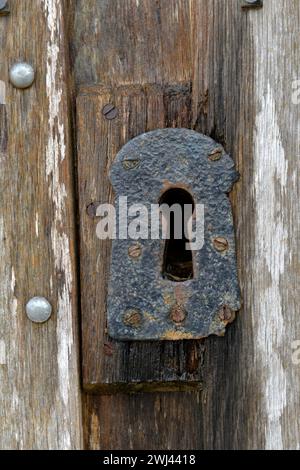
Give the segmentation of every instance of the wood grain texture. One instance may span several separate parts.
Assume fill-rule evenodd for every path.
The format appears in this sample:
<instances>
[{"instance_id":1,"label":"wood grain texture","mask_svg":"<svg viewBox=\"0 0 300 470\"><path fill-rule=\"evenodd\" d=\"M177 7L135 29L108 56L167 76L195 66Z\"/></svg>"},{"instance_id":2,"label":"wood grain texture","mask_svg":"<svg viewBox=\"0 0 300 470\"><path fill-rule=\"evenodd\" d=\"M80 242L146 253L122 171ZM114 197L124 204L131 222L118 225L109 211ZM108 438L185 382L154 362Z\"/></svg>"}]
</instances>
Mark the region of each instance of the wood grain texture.
<instances>
[{"instance_id":1,"label":"wood grain texture","mask_svg":"<svg viewBox=\"0 0 300 470\"><path fill-rule=\"evenodd\" d=\"M98 397L86 395L84 410L85 416L85 429L86 447L93 450L102 449L112 450L116 449L153 450L172 450L176 449L181 450L194 449L201 446L200 437L197 431L200 421L199 392L173 392L171 393L147 393L143 394L111 396L107 397L103 396Z\"/></svg>"},{"instance_id":2,"label":"wood grain texture","mask_svg":"<svg viewBox=\"0 0 300 470\"><path fill-rule=\"evenodd\" d=\"M76 5L73 49L73 55L76 84L81 85L102 83L108 85L119 85L157 83L170 83L185 82L190 80L192 69L192 55L190 39L191 32L190 27L190 1L178 0L77 0Z\"/></svg>"},{"instance_id":3,"label":"wood grain texture","mask_svg":"<svg viewBox=\"0 0 300 470\"><path fill-rule=\"evenodd\" d=\"M0 112L0 159L1 163L0 182L1 201L0 216L0 251L1 255L0 278L0 447L6 449L63 449L80 448L82 444L81 419L81 403L79 387L78 348L76 321L76 280L74 256L74 215L70 118L68 116L68 100L66 46L63 18L68 16L67 4L58 0L28 0L24 1L10 0L10 16L0 18L1 68L1 97ZM21 91L14 88L8 83L8 70L11 65L20 60L29 61L36 68L36 81L30 89ZM25 315L25 303L35 295L47 296L53 307L53 315L48 323L41 325L32 324Z\"/></svg>"},{"instance_id":4,"label":"wood grain texture","mask_svg":"<svg viewBox=\"0 0 300 470\"><path fill-rule=\"evenodd\" d=\"M300 393L299 366L295 351L295 342L300 340L298 316L299 294L299 105L292 81L300 79L299 34L299 0L265 0L263 9L242 11L239 0L81 0L73 3L56 0L10 0L11 16L0 18L0 133L1 185L0 238L2 262L0 266L0 448L77 448L81 445L80 408L76 338L76 276L74 266L74 230L71 167L71 135L68 108L67 76L74 74L77 86L101 84L114 87L152 83L160 86L192 81L192 127L220 141L235 159L242 176L232 195L237 233L238 260L244 305L243 310L224 338L208 338L203 344L203 392L165 393L108 396L84 395L85 446L94 449L139 448L215 449L300 448ZM8 67L18 59L29 60L37 69L37 80L32 88L21 93L8 84ZM39 326L29 323L24 313L25 302L35 294L45 295L53 304L55 314L47 325ZM71 25L72 70L67 66L63 17Z\"/></svg>"},{"instance_id":5,"label":"wood grain texture","mask_svg":"<svg viewBox=\"0 0 300 470\"><path fill-rule=\"evenodd\" d=\"M299 79L299 46L296 39L299 29L299 3L295 0L264 0L264 8L257 10L242 10L238 0L134 1L94 2L80 2L76 14L76 32L74 38L76 83L141 84L152 82L161 83L192 80L193 96L193 129L206 133L222 143L235 159L242 176L232 195L236 223L239 269L244 305L243 310L224 338L210 338L204 341L205 351L203 369L204 389L199 403L197 394L183 394L130 397L88 397L85 409L85 428L88 445L93 448L103 447L152 448L179 446L181 429L165 438L166 423L154 417L144 422L144 409L153 409L154 400L163 400L165 414L172 423L180 412L190 427L189 436L184 442L185 447L211 449L299 448L299 366L293 364L293 342L300 337L297 319L299 257L297 248L299 231L299 197L298 168L299 144L299 106L292 104L293 80ZM120 425L114 432L115 415L117 409ZM147 434L155 423L156 434Z\"/></svg>"},{"instance_id":6,"label":"wood grain texture","mask_svg":"<svg viewBox=\"0 0 300 470\"><path fill-rule=\"evenodd\" d=\"M299 300L299 290L296 286L299 270L299 257L296 240L299 233L299 192L298 171L299 139L299 107L292 104L292 83L299 74L299 47L295 41L299 27L299 3L293 0L279 1L265 0L263 9L243 11L238 9L235 1L196 2L194 18L199 65L194 78L194 120L197 130L216 135L236 159L241 178L235 189L233 200L236 221L240 276L244 305L242 312L223 340L212 338L205 342L206 349L203 368L204 386L201 403L203 448L226 449L299 449L300 418L299 413L299 368L292 361L292 342L300 337L296 304ZM204 47L207 52L204 67L200 67Z\"/></svg>"},{"instance_id":7,"label":"wood grain texture","mask_svg":"<svg viewBox=\"0 0 300 470\"><path fill-rule=\"evenodd\" d=\"M190 82L173 86L123 86L118 88L98 87L81 87L77 101L78 176L78 183L80 223L80 245L82 328L83 372L83 381L85 389L92 392L113 393L122 390L132 391L151 390L184 390L201 388L201 370L202 350L201 341L163 342L123 342L113 341L106 332L107 320L107 291L110 272L111 240L98 240L95 229L100 218L91 217L92 204L95 212L99 204L114 203L114 196L109 177L109 171L116 155L123 145L141 133L168 126L179 127L190 127L191 91ZM118 117L112 121L106 120L101 111L107 103L112 103L118 108Z\"/></svg>"},{"instance_id":8,"label":"wood grain texture","mask_svg":"<svg viewBox=\"0 0 300 470\"><path fill-rule=\"evenodd\" d=\"M77 86L103 83L108 86L139 85L155 83L161 86L189 81L192 76L192 64L191 41L192 36L190 2L185 0L159 1L145 0L138 2L134 0L118 1L101 1L90 0L77 2L75 14L75 25L72 37L72 55ZM187 448L191 449L199 447L199 392L189 392L161 394L118 395L110 397L87 396L84 408L85 438L86 446L93 449L102 448L112 449L117 448ZM168 111L168 115L178 122L176 116ZM171 120L166 124L173 125ZM175 425L181 421L183 425Z\"/></svg>"}]
</instances>

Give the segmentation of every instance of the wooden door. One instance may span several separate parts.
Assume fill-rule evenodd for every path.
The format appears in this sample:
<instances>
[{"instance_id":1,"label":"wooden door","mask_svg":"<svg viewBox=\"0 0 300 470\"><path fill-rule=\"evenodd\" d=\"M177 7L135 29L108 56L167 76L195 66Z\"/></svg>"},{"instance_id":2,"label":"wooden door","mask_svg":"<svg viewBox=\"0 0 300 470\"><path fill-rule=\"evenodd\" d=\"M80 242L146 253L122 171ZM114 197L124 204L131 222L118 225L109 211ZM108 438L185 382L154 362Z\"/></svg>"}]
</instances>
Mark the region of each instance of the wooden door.
<instances>
[{"instance_id":1,"label":"wooden door","mask_svg":"<svg viewBox=\"0 0 300 470\"><path fill-rule=\"evenodd\" d=\"M0 448L8 449L300 449L299 295L299 145L300 68L299 45L300 11L298 0L263 0L262 8L241 8L248 2L233 0L8 0L9 15L0 15L0 182L1 192L0 225L1 262L0 267ZM128 104L133 89L135 94L123 125L123 143L149 126L151 117L163 127L187 127L210 136L225 147L234 159L241 176L231 195L235 224L238 265L243 307L223 338L210 337L187 348L185 365L197 371L197 387L175 391L105 394L101 391L83 389L81 318L85 318L81 300L95 280L95 273L80 273L80 255L83 241L79 230L82 166L77 167L79 149L84 152L91 143L78 136L83 117L87 126L92 100L98 107L104 89L121 94ZM32 324L25 314L25 303L35 295L45 296L53 306L52 318L43 325ZM20 60L31 63L37 72L33 86L25 90L15 89L9 81L9 69ZM140 96L151 88L154 102L151 115L147 115ZM164 97L178 86L189 91L173 101ZM85 172L93 171L87 154Z\"/></svg>"}]
</instances>

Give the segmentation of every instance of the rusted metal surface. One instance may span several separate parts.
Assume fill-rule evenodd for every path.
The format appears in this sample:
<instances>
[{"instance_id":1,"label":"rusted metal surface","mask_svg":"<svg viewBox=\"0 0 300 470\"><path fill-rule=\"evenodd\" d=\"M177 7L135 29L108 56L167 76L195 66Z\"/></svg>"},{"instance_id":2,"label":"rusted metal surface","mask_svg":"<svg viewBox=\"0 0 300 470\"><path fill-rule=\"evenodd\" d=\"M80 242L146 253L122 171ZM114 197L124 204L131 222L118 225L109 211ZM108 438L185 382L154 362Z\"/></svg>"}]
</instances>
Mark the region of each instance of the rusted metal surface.
<instances>
[{"instance_id":1,"label":"rusted metal surface","mask_svg":"<svg viewBox=\"0 0 300 470\"><path fill-rule=\"evenodd\" d=\"M196 204L204 204L205 209L204 224L204 245L202 249L192 252L193 278L180 282L175 282L161 275L166 240L139 240L139 257L131 257L133 240L113 240L108 302L108 324L110 337L120 340L165 340L198 339L214 334L223 335L229 319L227 312L240 310L240 294L237 276L234 233L230 202L227 194L238 177L233 161L215 141L208 137L188 129L164 129L143 134L127 143L118 154L112 166L110 176L116 195L116 203L119 196L127 196L128 207L133 204L144 204L151 214L151 204L158 204L163 193L169 188L183 188L190 194Z\"/></svg>"}]
</instances>

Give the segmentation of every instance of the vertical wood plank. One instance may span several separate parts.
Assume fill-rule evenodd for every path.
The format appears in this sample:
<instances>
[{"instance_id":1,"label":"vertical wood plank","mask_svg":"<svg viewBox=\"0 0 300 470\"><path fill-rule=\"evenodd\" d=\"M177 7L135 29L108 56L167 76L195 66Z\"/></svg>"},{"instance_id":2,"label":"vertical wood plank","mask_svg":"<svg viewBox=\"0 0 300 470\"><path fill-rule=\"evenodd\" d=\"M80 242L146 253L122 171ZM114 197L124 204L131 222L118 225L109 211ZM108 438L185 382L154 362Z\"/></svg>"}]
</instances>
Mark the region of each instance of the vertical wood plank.
<instances>
[{"instance_id":1,"label":"vertical wood plank","mask_svg":"<svg viewBox=\"0 0 300 470\"><path fill-rule=\"evenodd\" d=\"M255 243L253 204L250 190L253 176L252 167L253 156L252 152L255 108L253 97L254 58L249 17L253 14L253 10L243 11L238 0L218 1L195 0L193 4L195 69L193 82L194 86L193 112L195 129L215 137L234 158L241 176L231 195L236 229L239 275L243 302L243 307L224 338L208 338L205 342L205 351L203 367L204 384L201 399L201 431L204 449L262 448L263 444L260 431L253 435L253 416L259 415L257 389L258 385L253 366L253 358L255 345L253 341L253 328L249 315L252 305L253 298L247 290L249 279L249 263Z\"/></svg>"},{"instance_id":2,"label":"vertical wood plank","mask_svg":"<svg viewBox=\"0 0 300 470\"><path fill-rule=\"evenodd\" d=\"M124 85L173 84L190 81L192 74L190 1L182 0L145 0L137 2L136 0L103 0L99 2L95 0L80 1L76 3L75 22L72 43L74 70L77 86L103 83L101 84L116 86ZM105 448L110 449L123 448L140 449L144 448L157 449L163 448L192 449L200 447L199 436L200 425L199 392L163 393L131 395L121 395L108 397L94 396L86 396L84 405L85 445L89 448L96 449ZM176 119L170 106L166 114L169 116L168 125L173 126ZM190 120L188 114L185 119Z\"/></svg>"},{"instance_id":3,"label":"vertical wood plank","mask_svg":"<svg viewBox=\"0 0 300 470\"><path fill-rule=\"evenodd\" d=\"M242 11L234 1L221 2L217 0L210 2L194 2L195 12L196 52L199 63L194 80L194 120L197 129L217 136L236 159L241 178L235 189L233 200L237 230L238 255L244 308L224 339L211 338L205 341L206 350L203 370L204 386L201 403L203 448L228 449L299 449L299 366L293 363L293 342L299 338L298 309L299 291L296 287L299 267L297 244L299 229L299 195L298 169L299 143L299 107L292 103L292 84L299 76L299 47L296 42L299 29L299 2L292 0L264 0L263 9Z\"/></svg>"},{"instance_id":4,"label":"vertical wood plank","mask_svg":"<svg viewBox=\"0 0 300 470\"><path fill-rule=\"evenodd\" d=\"M299 448L299 365L293 361L293 342L300 339L298 319L299 290L297 284L299 265L298 245L299 225L299 187L298 178L299 134L299 106L292 103L292 81L299 79L299 47L297 41L299 29L299 2L295 0L264 0L264 8L257 10L242 10L239 0L179 0L95 2L78 2L74 40L75 75L77 84L97 83L102 82L112 85L174 82L193 79L193 127L220 141L236 160L242 177L232 196L237 232L238 258L244 308L224 338L209 338L204 342L205 356L203 367L204 389L199 398L199 394L161 395L130 397L87 397L85 405L85 428L87 445L92 448L115 447L138 448L180 447L181 429L165 437L166 421L176 423L179 415L189 428L188 436L181 441L188 448L222 449ZM153 417L155 401L163 403L163 408ZM118 411L119 427L115 427L116 417L114 409Z\"/></svg>"},{"instance_id":5,"label":"vertical wood plank","mask_svg":"<svg viewBox=\"0 0 300 470\"><path fill-rule=\"evenodd\" d=\"M300 338L299 314L298 310L300 293L298 288L299 266L299 236L300 230L299 207L299 160L300 152L299 115L300 103L293 102L293 81L300 78L300 50L299 45L300 13L299 3L295 0L280 0L275 3L267 0L261 15L254 14L250 19L253 33L253 45L255 61L254 96L256 107L253 147L253 171L252 191L255 208L255 245L251 266L251 275L248 279L247 287L254 294L250 312L253 328L255 348L254 360L256 376L259 384L260 400L262 415L256 415L254 423L260 426L266 449L300 449L300 374L299 365L293 363L293 354L292 343Z\"/></svg>"},{"instance_id":6,"label":"vertical wood plank","mask_svg":"<svg viewBox=\"0 0 300 470\"><path fill-rule=\"evenodd\" d=\"M118 449L151 450L182 450L195 449L201 447L198 431L200 419L199 392L189 392L179 393L173 392L171 393L151 393L132 395L124 395L105 397L86 396L84 409L85 417L85 429L86 447L93 450L101 449L112 450Z\"/></svg>"},{"instance_id":7,"label":"vertical wood plank","mask_svg":"<svg viewBox=\"0 0 300 470\"><path fill-rule=\"evenodd\" d=\"M65 20L68 16L67 3L56 0L28 0L24 1L10 0L10 17L1 18L0 42L1 46L1 95L6 104L0 104L0 154L1 164L0 183L1 189L0 228L1 261L0 272L0 382L1 422L0 447L7 449L74 449L82 447L81 416L81 403L79 385L76 284L74 236L74 208L73 195L71 127L68 104L68 74L66 53ZM29 90L16 90L8 81L8 71L11 64L21 60L30 62L36 68L36 81ZM35 295L47 296L53 307L53 314L48 323L41 325L32 324L25 315L25 303Z\"/></svg>"},{"instance_id":8,"label":"vertical wood plank","mask_svg":"<svg viewBox=\"0 0 300 470\"><path fill-rule=\"evenodd\" d=\"M190 114L191 91L190 82L173 86L123 86L114 88L94 86L81 88L77 100L78 183L79 216L80 224L80 275L82 319L82 350L83 386L88 391L106 393L113 393L122 391L187 390L201 389L201 376L200 369L202 351L200 341L154 342L122 342L112 340L107 333L107 292L110 272L111 240L99 240L96 234L97 225L100 219L96 217L96 209L101 204L114 203L114 195L109 176L109 172L114 159L121 147L131 139L144 132L168 126L179 127L190 127ZM105 119L101 111L107 103L114 103L118 111L118 117L111 121Z\"/></svg>"}]
</instances>

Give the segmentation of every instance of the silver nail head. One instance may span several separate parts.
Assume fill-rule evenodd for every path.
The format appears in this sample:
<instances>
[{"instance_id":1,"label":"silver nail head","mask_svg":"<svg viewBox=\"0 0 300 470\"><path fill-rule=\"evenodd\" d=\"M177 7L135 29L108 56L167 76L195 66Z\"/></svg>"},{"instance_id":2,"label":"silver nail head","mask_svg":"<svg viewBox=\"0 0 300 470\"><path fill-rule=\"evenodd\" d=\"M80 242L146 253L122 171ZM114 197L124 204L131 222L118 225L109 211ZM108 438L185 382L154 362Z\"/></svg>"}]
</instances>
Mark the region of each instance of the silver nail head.
<instances>
[{"instance_id":1,"label":"silver nail head","mask_svg":"<svg viewBox=\"0 0 300 470\"><path fill-rule=\"evenodd\" d=\"M7 5L7 0L0 0L0 10L4 9Z\"/></svg>"},{"instance_id":2,"label":"silver nail head","mask_svg":"<svg viewBox=\"0 0 300 470\"><path fill-rule=\"evenodd\" d=\"M51 316L52 311L52 307L51 305L46 298L42 297L35 297L30 300L29 301L26 306L26 313L28 317L32 322L37 323L43 323L49 320Z\"/></svg>"},{"instance_id":3,"label":"silver nail head","mask_svg":"<svg viewBox=\"0 0 300 470\"><path fill-rule=\"evenodd\" d=\"M10 70L9 74L10 80L14 87L21 89L24 89L29 87L33 84L35 77L35 72L33 68L30 64L22 62L13 65Z\"/></svg>"}]
</instances>

